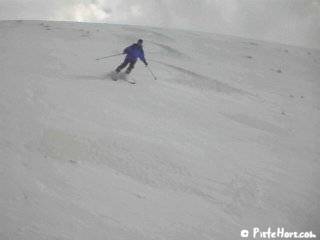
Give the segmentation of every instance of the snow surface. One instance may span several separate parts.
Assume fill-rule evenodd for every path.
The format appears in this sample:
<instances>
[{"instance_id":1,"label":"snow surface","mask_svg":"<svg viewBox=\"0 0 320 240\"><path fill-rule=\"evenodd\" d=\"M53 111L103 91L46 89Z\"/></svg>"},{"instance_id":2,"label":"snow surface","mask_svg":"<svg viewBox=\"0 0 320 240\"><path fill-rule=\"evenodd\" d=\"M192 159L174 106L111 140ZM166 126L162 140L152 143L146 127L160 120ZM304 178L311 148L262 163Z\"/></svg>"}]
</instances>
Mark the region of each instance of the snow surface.
<instances>
[{"instance_id":1,"label":"snow surface","mask_svg":"<svg viewBox=\"0 0 320 240\"><path fill-rule=\"evenodd\" d=\"M240 229L280 227L293 231L312 231L320 236L320 125L320 54L318 50L300 48L233 37L203 33L119 25L32 21L1 21L0 29L0 239L128 239L132 240L153 239L211 239L223 240L240 239ZM131 75L138 83L134 85L121 81L114 82L106 75L119 64L123 57L117 57L96 61L96 58L117 53L139 38L145 39L144 48L151 67L159 79L155 81L140 61Z\"/></svg>"}]
</instances>

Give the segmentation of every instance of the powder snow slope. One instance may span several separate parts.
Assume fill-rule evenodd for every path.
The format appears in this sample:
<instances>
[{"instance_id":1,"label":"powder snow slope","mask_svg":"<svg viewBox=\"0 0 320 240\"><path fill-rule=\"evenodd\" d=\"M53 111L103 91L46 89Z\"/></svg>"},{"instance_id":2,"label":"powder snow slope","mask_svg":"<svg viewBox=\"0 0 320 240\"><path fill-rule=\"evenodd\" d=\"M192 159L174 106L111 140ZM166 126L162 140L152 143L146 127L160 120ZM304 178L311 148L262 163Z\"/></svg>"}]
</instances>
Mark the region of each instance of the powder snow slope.
<instances>
[{"instance_id":1,"label":"powder snow slope","mask_svg":"<svg viewBox=\"0 0 320 240\"><path fill-rule=\"evenodd\" d=\"M312 231L320 235L320 170L320 123L320 51L312 49L306 49L233 37L203 33L130 26L38 21L1 21L0 27L0 239L115 239L220 240L240 239L240 229L284 227L289 231ZM116 67L123 58L117 57L96 62L96 58L117 53L139 38L143 38L147 59L158 78L156 82L140 62L131 74L138 84L132 85L120 80L115 82L107 77L108 72Z\"/></svg>"}]
</instances>

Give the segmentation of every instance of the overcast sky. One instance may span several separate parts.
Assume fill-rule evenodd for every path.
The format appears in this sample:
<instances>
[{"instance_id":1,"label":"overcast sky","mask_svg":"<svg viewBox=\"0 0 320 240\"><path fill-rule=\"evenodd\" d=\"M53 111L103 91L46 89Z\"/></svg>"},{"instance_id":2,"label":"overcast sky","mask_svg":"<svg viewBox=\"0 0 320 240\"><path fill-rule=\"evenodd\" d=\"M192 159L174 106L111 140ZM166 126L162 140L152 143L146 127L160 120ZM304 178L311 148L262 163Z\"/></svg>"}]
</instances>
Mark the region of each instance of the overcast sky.
<instances>
[{"instance_id":1,"label":"overcast sky","mask_svg":"<svg viewBox=\"0 0 320 240\"><path fill-rule=\"evenodd\" d=\"M320 0L0 0L0 19L41 19L56 20L102 22L144 25L179 28L229 34L259 39L268 40L320 49Z\"/></svg>"}]
</instances>

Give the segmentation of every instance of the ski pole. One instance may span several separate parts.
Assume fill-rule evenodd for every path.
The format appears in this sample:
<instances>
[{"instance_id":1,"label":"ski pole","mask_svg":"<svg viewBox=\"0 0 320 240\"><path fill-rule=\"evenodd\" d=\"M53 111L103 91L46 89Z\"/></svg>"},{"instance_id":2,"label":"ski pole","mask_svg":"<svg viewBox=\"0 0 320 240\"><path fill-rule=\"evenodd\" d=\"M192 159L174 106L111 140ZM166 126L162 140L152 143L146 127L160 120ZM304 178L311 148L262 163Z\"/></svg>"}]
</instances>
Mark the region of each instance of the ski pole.
<instances>
[{"instance_id":1,"label":"ski pole","mask_svg":"<svg viewBox=\"0 0 320 240\"><path fill-rule=\"evenodd\" d=\"M157 81L157 78L150 68L149 67L148 65L146 66L149 71L153 77L155 81L156 79Z\"/></svg>"},{"instance_id":2,"label":"ski pole","mask_svg":"<svg viewBox=\"0 0 320 240\"><path fill-rule=\"evenodd\" d=\"M110 55L105 57L99 58L95 59L97 60L100 60L113 57L118 56L123 54L124 53L120 53L118 54Z\"/></svg>"}]
</instances>

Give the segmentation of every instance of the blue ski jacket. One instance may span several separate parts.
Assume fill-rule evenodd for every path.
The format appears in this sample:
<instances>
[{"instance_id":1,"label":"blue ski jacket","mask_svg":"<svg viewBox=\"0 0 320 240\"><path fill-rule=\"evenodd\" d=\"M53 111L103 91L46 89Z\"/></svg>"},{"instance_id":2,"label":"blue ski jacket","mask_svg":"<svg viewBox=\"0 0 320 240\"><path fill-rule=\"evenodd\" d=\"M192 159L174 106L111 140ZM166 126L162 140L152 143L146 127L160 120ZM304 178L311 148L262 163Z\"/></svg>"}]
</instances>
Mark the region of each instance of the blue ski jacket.
<instances>
[{"instance_id":1,"label":"blue ski jacket","mask_svg":"<svg viewBox=\"0 0 320 240\"><path fill-rule=\"evenodd\" d=\"M126 59L130 61L136 61L138 58L142 61L147 65L147 63L145 59L143 48L137 44L134 44L124 49L123 53L126 54L127 54Z\"/></svg>"}]
</instances>

